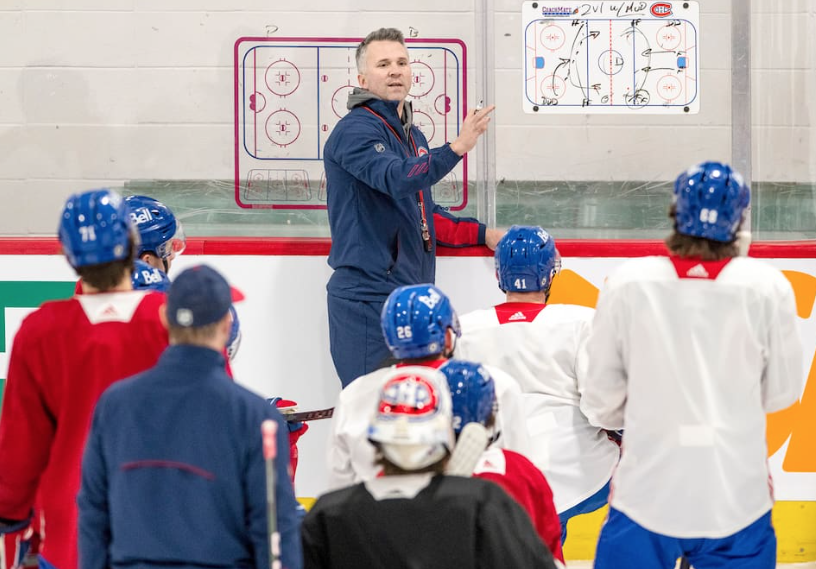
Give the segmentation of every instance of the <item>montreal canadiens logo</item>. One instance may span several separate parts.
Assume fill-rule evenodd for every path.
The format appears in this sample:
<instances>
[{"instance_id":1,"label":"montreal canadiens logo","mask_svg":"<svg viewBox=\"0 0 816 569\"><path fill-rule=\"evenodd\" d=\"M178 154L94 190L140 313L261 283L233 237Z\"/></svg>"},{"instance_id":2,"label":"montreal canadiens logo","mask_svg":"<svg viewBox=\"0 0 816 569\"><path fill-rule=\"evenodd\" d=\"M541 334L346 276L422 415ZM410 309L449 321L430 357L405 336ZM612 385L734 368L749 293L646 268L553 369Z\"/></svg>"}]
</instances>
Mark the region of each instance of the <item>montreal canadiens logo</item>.
<instances>
[{"instance_id":1,"label":"montreal canadiens logo","mask_svg":"<svg viewBox=\"0 0 816 569\"><path fill-rule=\"evenodd\" d=\"M665 2L654 3L650 8L650 11L653 16L660 18L669 17L672 13L672 7L671 3Z\"/></svg>"},{"instance_id":2,"label":"montreal canadiens logo","mask_svg":"<svg viewBox=\"0 0 816 569\"><path fill-rule=\"evenodd\" d=\"M425 378L415 375L400 375L387 382L383 389L378 410L380 415L392 416L403 415L410 419L415 418L421 418L433 414L436 410L438 403L438 395L434 386Z\"/></svg>"}]
</instances>

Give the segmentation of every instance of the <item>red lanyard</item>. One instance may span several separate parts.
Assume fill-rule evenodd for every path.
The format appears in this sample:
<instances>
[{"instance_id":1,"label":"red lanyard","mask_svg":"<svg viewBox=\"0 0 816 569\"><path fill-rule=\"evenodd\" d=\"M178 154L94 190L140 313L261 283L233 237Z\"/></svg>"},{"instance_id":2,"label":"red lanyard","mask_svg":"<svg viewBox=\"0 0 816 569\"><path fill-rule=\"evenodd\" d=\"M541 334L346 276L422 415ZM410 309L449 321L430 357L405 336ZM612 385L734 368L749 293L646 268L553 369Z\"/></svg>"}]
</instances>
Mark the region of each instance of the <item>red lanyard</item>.
<instances>
[{"instance_id":1,"label":"red lanyard","mask_svg":"<svg viewBox=\"0 0 816 569\"><path fill-rule=\"evenodd\" d=\"M421 220L421 232L424 245L426 251L430 252L432 248L426 214L423 192L420 190L418 193L418 205L420 210ZM380 115L368 107L361 107L381 120L385 125L398 140L401 146L405 151L410 158L410 154L402 144L402 139L385 118ZM420 156L418 150L412 135L409 133L409 139L414 150L416 156Z\"/></svg>"}]
</instances>

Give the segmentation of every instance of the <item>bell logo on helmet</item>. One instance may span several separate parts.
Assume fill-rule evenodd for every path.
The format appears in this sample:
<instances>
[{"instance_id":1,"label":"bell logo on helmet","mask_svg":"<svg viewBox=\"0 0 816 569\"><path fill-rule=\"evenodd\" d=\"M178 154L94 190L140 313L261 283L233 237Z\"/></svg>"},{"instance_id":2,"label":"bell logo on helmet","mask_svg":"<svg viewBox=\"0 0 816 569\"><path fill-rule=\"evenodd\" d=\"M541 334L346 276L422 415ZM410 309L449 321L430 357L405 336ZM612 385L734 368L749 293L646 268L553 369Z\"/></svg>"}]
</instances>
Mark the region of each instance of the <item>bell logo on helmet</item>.
<instances>
[{"instance_id":1,"label":"bell logo on helmet","mask_svg":"<svg viewBox=\"0 0 816 569\"><path fill-rule=\"evenodd\" d=\"M148 208L140 207L141 208L132 209L130 215L131 215L131 219L135 224L140 225L152 221L153 217L150 212Z\"/></svg>"},{"instance_id":2,"label":"bell logo on helmet","mask_svg":"<svg viewBox=\"0 0 816 569\"><path fill-rule=\"evenodd\" d=\"M416 298L425 305L430 309L432 309L438 304L442 297L433 289L428 289L428 295L421 295Z\"/></svg>"},{"instance_id":3,"label":"bell logo on helmet","mask_svg":"<svg viewBox=\"0 0 816 569\"><path fill-rule=\"evenodd\" d=\"M146 284L157 284L163 281L162 275L155 269L149 271L147 270L142 270L141 272L143 279Z\"/></svg>"},{"instance_id":4,"label":"bell logo on helmet","mask_svg":"<svg viewBox=\"0 0 816 569\"><path fill-rule=\"evenodd\" d=\"M438 396L434 387L427 379L416 376L398 376L388 382L383 389L378 411L382 415L404 415L410 418L421 417L434 413L438 405Z\"/></svg>"}]
</instances>

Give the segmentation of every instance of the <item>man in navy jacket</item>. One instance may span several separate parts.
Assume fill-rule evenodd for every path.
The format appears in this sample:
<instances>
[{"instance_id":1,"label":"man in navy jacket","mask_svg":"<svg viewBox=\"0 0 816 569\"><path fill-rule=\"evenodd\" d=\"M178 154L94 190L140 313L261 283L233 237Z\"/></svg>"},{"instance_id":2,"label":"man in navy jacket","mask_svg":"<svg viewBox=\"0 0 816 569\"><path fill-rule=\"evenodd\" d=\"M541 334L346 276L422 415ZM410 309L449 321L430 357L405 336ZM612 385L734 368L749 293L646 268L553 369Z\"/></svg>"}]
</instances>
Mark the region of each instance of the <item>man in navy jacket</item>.
<instances>
[{"instance_id":1,"label":"man in navy jacket","mask_svg":"<svg viewBox=\"0 0 816 569\"><path fill-rule=\"evenodd\" d=\"M336 370L344 387L355 378L375 370L390 355L380 330L380 312L389 292L400 286L434 282L436 244L454 247L484 244L493 249L503 233L469 218L456 218L433 202L430 188L451 171L487 129L493 107L470 111L464 120L458 137L451 143L432 149L419 129L413 125L411 103L406 100L411 84L410 61L400 30L389 28L371 32L356 50L359 88L355 88L348 100L349 113L337 124L324 147L324 166L327 182L328 214L333 244L328 261L334 272L327 286L331 351Z\"/></svg>"},{"instance_id":2,"label":"man in navy jacket","mask_svg":"<svg viewBox=\"0 0 816 569\"><path fill-rule=\"evenodd\" d=\"M283 568L301 569L300 514L288 472L288 435L280 413L263 399L232 381L225 371L224 349L230 332L231 289L222 276L207 266L196 266L181 273L171 285L162 316L169 328L170 344L154 368L116 384L105 392L97 403L83 461L79 506L79 569L102 569L130 567L225 568L270 569L265 471L260 424L268 418L278 422L277 448L282 450L275 460L275 491L277 526L281 539Z\"/></svg>"}]
</instances>

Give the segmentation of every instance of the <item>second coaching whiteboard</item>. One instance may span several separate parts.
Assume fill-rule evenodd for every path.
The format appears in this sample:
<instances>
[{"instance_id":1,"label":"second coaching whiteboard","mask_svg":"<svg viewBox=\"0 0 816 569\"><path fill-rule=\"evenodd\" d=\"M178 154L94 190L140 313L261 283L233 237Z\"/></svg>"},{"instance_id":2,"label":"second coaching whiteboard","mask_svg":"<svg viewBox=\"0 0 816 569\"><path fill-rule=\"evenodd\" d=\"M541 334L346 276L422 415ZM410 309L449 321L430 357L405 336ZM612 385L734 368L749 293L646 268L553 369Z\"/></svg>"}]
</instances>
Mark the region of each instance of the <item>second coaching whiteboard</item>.
<instances>
[{"instance_id":1,"label":"second coaching whiteboard","mask_svg":"<svg viewBox=\"0 0 816 569\"><path fill-rule=\"evenodd\" d=\"M700 98L699 73L699 6L696 2L602 1L527 1L522 4L523 48L523 106L526 113L618 114L623 113L674 114L698 113Z\"/></svg>"}]
</instances>

